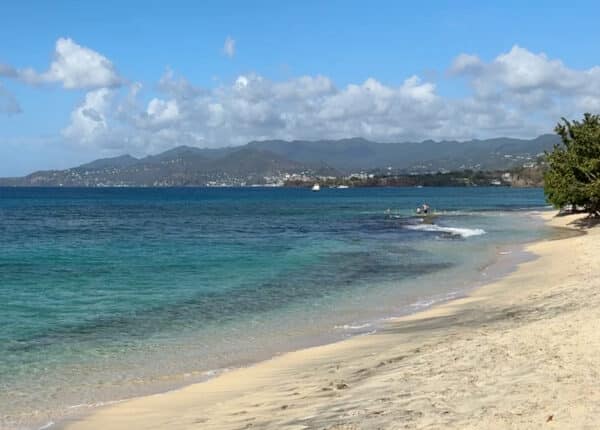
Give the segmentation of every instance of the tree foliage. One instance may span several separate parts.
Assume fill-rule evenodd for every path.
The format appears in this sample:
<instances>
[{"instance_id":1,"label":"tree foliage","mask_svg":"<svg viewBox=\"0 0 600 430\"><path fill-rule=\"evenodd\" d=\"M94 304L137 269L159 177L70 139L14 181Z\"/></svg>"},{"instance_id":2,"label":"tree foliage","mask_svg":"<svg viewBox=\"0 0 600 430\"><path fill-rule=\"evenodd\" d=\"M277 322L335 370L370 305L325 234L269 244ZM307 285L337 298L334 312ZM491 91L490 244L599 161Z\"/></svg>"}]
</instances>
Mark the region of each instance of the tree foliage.
<instances>
[{"instance_id":1,"label":"tree foliage","mask_svg":"<svg viewBox=\"0 0 600 430\"><path fill-rule=\"evenodd\" d=\"M563 144L555 145L552 152L546 154L547 162L549 167L544 177L545 191L548 201L558 208L563 208L570 205L574 208L582 208L591 214L600 215L600 115L593 115L586 112L582 121L569 121L563 118L561 122L557 124L555 131L561 138Z\"/></svg>"}]
</instances>

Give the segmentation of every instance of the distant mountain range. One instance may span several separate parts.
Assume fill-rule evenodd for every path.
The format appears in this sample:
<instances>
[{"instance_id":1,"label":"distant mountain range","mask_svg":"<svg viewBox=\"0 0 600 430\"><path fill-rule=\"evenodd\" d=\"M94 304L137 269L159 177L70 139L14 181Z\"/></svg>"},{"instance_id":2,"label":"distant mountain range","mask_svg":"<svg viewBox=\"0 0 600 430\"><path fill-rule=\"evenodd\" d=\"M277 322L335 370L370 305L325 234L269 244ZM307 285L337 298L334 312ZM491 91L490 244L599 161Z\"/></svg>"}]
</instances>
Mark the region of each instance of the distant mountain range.
<instances>
[{"instance_id":1,"label":"distant mountain range","mask_svg":"<svg viewBox=\"0 0 600 430\"><path fill-rule=\"evenodd\" d=\"M518 160L531 159L551 148L560 141L557 135L547 134L531 140L507 138L497 138L484 140L456 141L438 141L428 140L420 142L390 143L378 143L359 138L337 140L311 141L294 141L288 142L279 140L255 142L248 143L248 147L269 151L301 163L323 162L341 171L366 170L391 167L396 170L413 171L461 170L467 168L489 170L510 168L519 164Z\"/></svg>"},{"instance_id":2,"label":"distant mountain range","mask_svg":"<svg viewBox=\"0 0 600 430\"><path fill-rule=\"evenodd\" d=\"M314 176L338 176L360 171L374 171L381 170L408 173L421 173L460 170L497 170L508 169L534 163L539 155L560 141L556 135L543 135L533 139L498 138L485 140L455 141L433 141L394 143L378 143L359 138L336 140L306 141L289 141L275 140L251 142L243 146L212 149L180 146L156 155L138 158L129 155L100 159L70 169L41 171L19 178L0 178L0 185L9 186L180 186L241 185L279 183L291 175Z\"/></svg>"}]
</instances>

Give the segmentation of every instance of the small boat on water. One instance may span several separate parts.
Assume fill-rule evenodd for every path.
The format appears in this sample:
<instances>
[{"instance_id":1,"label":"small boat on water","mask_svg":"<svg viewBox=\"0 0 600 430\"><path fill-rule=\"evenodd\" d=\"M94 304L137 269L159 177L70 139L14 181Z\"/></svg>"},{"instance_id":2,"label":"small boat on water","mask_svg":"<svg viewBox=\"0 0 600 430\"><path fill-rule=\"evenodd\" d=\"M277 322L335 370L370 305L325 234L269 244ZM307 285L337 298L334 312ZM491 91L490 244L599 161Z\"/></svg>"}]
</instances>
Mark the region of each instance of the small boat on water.
<instances>
[{"instance_id":1,"label":"small boat on water","mask_svg":"<svg viewBox=\"0 0 600 430\"><path fill-rule=\"evenodd\" d=\"M317 183L315 183L312 188L311 190L314 192L316 192L320 191L320 185Z\"/></svg>"},{"instance_id":2,"label":"small boat on water","mask_svg":"<svg viewBox=\"0 0 600 430\"><path fill-rule=\"evenodd\" d=\"M340 189L347 189L350 187L346 185L338 185L337 188Z\"/></svg>"}]
</instances>

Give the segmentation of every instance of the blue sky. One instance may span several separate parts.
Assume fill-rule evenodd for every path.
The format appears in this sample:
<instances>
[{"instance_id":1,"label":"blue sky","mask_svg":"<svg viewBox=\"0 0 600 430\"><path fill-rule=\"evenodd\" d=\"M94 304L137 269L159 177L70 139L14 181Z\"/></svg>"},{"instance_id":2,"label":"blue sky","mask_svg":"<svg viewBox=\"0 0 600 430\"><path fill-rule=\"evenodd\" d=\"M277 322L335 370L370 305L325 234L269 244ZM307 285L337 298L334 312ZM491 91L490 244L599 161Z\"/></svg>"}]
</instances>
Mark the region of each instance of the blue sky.
<instances>
[{"instance_id":1,"label":"blue sky","mask_svg":"<svg viewBox=\"0 0 600 430\"><path fill-rule=\"evenodd\" d=\"M598 2L502 2L501 6L471 1L434 2L268 1L238 2L116 2L19 2L4 3L0 25L0 154L0 176L25 174L34 169L65 167L95 158L128 152L139 156L181 144L211 147L240 144L250 140L267 138L310 139L358 136L385 141L436 139L463 139L504 135L527 137L550 131L561 115L573 116L600 107L599 37ZM227 53L224 48L227 37L232 42Z\"/></svg>"}]
</instances>

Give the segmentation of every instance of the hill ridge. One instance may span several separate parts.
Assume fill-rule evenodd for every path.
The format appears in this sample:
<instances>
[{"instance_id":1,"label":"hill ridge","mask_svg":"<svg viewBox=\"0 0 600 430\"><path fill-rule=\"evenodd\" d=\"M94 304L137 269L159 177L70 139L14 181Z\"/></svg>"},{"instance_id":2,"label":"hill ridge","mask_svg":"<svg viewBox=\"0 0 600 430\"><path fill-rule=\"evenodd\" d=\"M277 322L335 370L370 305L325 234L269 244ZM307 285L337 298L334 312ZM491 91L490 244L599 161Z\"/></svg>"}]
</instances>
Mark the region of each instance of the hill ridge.
<instances>
[{"instance_id":1,"label":"hill ridge","mask_svg":"<svg viewBox=\"0 0 600 430\"><path fill-rule=\"evenodd\" d=\"M555 135L542 135L532 139L505 138L477 139L466 141L438 140L426 140L419 142L375 142L362 138L352 138L333 140L271 140L253 141L241 146L217 148L203 148L181 145L159 153L137 158L128 154L98 159L69 169L38 171L20 178L0 178L0 185L43 186L187 186L236 185L281 183L291 175L316 176L320 175L337 176L359 171L390 171L408 173L426 173L455 170L499 170L525 166L535 162L539 154L552 148L560 139Z\"/></svg>"}]
</instances>

